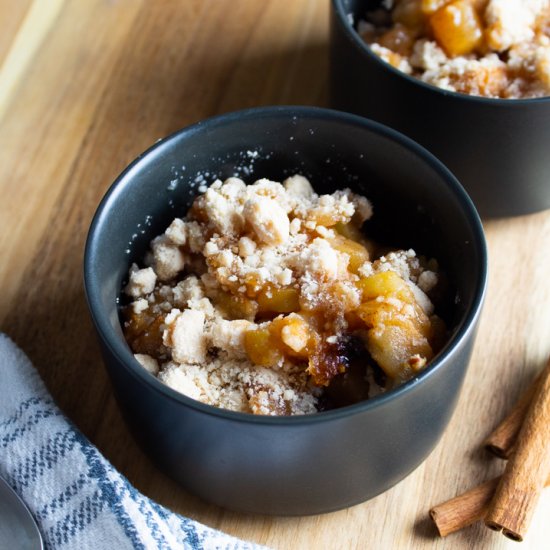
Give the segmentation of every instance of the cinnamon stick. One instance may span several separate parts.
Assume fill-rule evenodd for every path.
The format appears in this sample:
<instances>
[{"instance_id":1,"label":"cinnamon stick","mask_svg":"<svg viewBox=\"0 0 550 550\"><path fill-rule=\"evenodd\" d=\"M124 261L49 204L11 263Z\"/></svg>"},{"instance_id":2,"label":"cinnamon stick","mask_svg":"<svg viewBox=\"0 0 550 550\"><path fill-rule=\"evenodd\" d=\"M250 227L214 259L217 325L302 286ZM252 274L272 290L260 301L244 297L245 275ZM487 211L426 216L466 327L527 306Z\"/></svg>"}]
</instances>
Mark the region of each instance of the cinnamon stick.
<instances>
[{"instance_id":1,"label":"cinnamon stick","mask_svg":"<svg viewBox=\"0 0 550 550\"><path fill-rule=\"evenodd\" d=\"M429 514L439 532L440 536L444 537L485 518L486 514L501 477L497 477L481 484L458 496L434 507L430 509ZM550 486L550 477L546 481L546 486Z\"/></svg>"},{"instance_id":2,"label":"cinnamon stick","mask_svg":"<svg viewBox=\"0 0 550 550\"><path fill-rule=\"evenodd\" d=\"M510 412L487 438L483 445L490 452L500 458L508 459L512 453L516 440L526 414L527 410L540 381L540 374L531 384L520 397Z\"/></svg>"},{"instance_id":3,"label":"cinnamon stick","mask_svg":"<svg viewBox=\"0 0 550 550\"><path fill-rule=\"evenodd\" d=\"M499 481L500 478L494 478L456 497L434 507L430 509L429 514L435 525L441 537L443 537L470 525L484 518Z\"/></svg>"},{"instance_id":4,"label":"cinnamon stick","mask_svg":"<svg viewBox=\"0 0 550 550\"><path fill-rule=\"evenodd\" d=\"M515 450L507 463L505 471L498 485L485 519L485 524L493 530L502 531L504 535L513 540L522 541L529 525L541 492L550 474L550 359L543 372L519 433Z\"/></svg>"}]
</instances>

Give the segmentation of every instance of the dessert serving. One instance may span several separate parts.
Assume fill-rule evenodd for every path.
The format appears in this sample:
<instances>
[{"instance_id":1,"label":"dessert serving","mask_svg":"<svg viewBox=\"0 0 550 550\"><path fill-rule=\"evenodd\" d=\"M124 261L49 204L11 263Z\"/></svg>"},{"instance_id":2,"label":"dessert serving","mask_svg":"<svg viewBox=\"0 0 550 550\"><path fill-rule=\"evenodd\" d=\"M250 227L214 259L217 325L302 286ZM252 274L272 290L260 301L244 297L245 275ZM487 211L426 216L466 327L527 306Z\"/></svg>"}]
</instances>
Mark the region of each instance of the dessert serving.
<instances>
[{"instance_id":1,"label":"dessert serving","mask_svg":"<svg viewBox=\"0 0 550 550\"><path fill-rule=\"evenodd\" d=\"M282 183L261 179L248 186L239 178L216 181L196 198L185 218L175 218L163 234L153 239L142 266L132 265L123 291L127 298L122 310L125 338L142 366L172 388L196 400L225 409L263 415L287 415L312 413L361 401L404 382L420 372L443 345L446 335L445 323L434 313L434 297L442 288L442 278L436 261L418 257L414 251L383 248L368 239L360 229L373 213L369 200L347 189L319 196L305 177L296 174Z\"/></svg>"},{"instance_id":2,"label":"dessert serving","mask_svg":"<svg viewBox=\"0 0 550 550\"><path fill-rule=\"evenodd\" d=\"M396 68L440 88L472 95L508 99L531 98L550 96L550 0L383 0L378 9L369 12L356 28L375 54Z\"/></svg>"},{"instance_id":3,"label":"dessert serving","mask_svg":"<svg viewBox=\"0 0 550 550\"><path fill-rule=\"evenodd\" d=\"M101 202L90 227L84 259L84 284L91 315L119 407L137 441L161 469L190 493L216 505L248 513L292 516L334 511L379 495L417 467L438 443L455 407L468 368L486 287L487 261L483 229L474 207L459 183L429 152L391 129L345 112L317 108L273 106L224 114L185 128L154 145L124 170ZM359 295L360 281L372 275L394 277L405 282L402 293L394 287L372 301L367 288ZM393 366L374 347L378 337L382 352L385 329L403 337L395 372L403 377L382 374ZM448 329L440 338L433 338L442 327L431 314L403 302L409 291L423 297L405 278L423 290ZM328 361L317 374L317 360L315 343L325 345L342 372L333 376ZM255 363L247 354L262 351L276 360L268 366ZM300 333L284 326L294 318L310 337L304 350ZM241 176L248 186L239 180L212 183L220 174ZM356 254L335 249L331 240L353 246ZM358 314L381 303L378 318ZM358 300L324 300L345 291ZM407 252L410 248L438 261L440 266ZM295 174L307 175L316 192L301 178L284 179ZM321 375L331 378L328 384L315 382ZM187 396L172 388L176 379ZM372 205L344 187L368 197ZM134 353L154 374L149 373L134 357ZM428 365L416 373L425 356ZM413 379L399 385L409 372ZM337 261L331 270L326 258ZM370 399L370 394L392 388Z\"/></svg>"}]
</instances>

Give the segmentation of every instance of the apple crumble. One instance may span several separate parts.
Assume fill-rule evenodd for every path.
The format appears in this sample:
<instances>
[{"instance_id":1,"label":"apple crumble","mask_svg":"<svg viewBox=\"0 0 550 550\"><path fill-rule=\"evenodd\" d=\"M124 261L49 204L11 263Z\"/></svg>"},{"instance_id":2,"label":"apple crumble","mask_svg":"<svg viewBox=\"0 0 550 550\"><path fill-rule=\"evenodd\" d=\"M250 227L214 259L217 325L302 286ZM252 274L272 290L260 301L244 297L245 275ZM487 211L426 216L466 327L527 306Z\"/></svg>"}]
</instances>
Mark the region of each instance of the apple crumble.
<instances>
[{"instance_id":1,"label":"apple crumble","mask_svg":"<svg viewBox=\"0 0 550 550\"><path fill-rule=\"evenodd\" d=\"M179 392L204 403L236 411L268 415L307 414L364 400L409 379L422 370L442 345L446 331L443 321L435 315L432 296L441 278L436 261L418 257L413 250L380 249L361 232L362 224L373 215L369 200L346 189L318 196L306 178L296 174L282 183L261 179L247 186L240 178L217 180L196 198L186 216L174 219L163 234L153 239L142 268L132 264L124 290L127 302L122 309L124 334L140 365Z\"/></svg>"},{"instance_id":2,"label":"apple crumble","mask_svg":"<svg viewBox=\"0 0 550 550\"><path fill-rule=\"evenodd\" d=\"M478 96L512 99L550 96L550 0L383 0L378 9L368 13L365 20L358 23L358 32L376 54L396 68L425 82L447 90Z\"/></svg>"}]
</instances>

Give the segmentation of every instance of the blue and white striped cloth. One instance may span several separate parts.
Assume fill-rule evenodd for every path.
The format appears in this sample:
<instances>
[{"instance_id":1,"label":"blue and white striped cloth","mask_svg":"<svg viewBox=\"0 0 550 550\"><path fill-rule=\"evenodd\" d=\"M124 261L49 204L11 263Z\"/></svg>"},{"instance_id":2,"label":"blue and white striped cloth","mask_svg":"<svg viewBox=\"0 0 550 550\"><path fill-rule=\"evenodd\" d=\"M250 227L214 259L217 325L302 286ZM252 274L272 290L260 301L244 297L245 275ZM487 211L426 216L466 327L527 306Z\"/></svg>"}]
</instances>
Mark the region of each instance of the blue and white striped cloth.
<instances>
[{"instance_id":1,"label":"blue and white striped cloth","mask_svg":"<svg viewBox=\"0 0 550 550\"><path fill-rule=\"evenodd\" d=\"M187 518L175 514L139 493L62 414L51 398L38 374L26 356L7 336L0 334L0 474L24 500L37 521L47 548L88 549L199 549L248 550L260 547L226 535Z\"/></svg>"}]
</instances>

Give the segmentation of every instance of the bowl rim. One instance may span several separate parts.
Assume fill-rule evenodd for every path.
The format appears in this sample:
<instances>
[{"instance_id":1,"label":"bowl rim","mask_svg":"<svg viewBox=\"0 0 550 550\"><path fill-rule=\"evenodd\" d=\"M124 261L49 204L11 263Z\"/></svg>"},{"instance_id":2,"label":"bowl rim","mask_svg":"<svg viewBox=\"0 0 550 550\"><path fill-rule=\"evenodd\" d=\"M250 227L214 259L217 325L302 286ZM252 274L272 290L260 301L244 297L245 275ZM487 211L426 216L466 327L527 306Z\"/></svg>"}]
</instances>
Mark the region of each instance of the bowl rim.
<instances>
[{"instance_id":1,"label":"bowl rim","mask_svg":"<svg viewBox=\"0 0 550 550\"><path fill-rule=\"evenodd\" d=\"M405 395L442 368L447 359L455 355L475 328L480 315L486 292L488 273L487 247L481 221L473 203L464 189L452 173L430 152L408 137L389 127L358 115L324 108L291 105L258 107L236 111L210 117L180 129L161 139L135 158L120 174L109 187L100 202L93 217L85 244L83 272L85 296L94 325L102 344L107 347L118 363L134 377L165 397L201 413L251 424L296 426L339 419L382 406ZM131 182L134 174L163 155L164 151L175 141L186 140L198 131L208 131L245 119L263 118L279 117L293 119L329 120L361 127L393 141L406 148L434 169L451 189L461 206L474 235L475 243L479 257L479 268L471 306L458 324L452 337L430 363L426 369L410 380L387 392L358 403L335 409L302 415L284 416L257 415L227 410L203 403L178 392L165 384L145 370L133 356L127 344L120 340L111 327L109 314L101 307L101 285L94 273L94 264L103 224L108 217L111 205Z\"/></svg>"},{"instance_id":2,"label":"bowl rim","mask_svg":"<svg viewBox=\"0 0 550 550\"><path fill-rule=\"evenodd\" d=\"M347 36L357 48L380 67L396 76L403 79L411 85L416 85L428 92L450 97L466 103L470 102L490 105L494 107L507 107L516 108L534 105L538 103L546 104L550 102L550 95L542 97L509 99L478 96L443 89L407 74L394 67L375 54L366 42L362 40L358 33L349 19L350 14L345 11L343 4L344 0L331 0L331 6Z\"/></svg>"}]
</instances>

